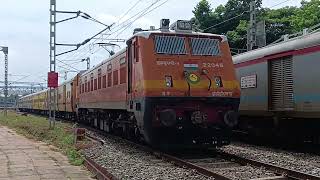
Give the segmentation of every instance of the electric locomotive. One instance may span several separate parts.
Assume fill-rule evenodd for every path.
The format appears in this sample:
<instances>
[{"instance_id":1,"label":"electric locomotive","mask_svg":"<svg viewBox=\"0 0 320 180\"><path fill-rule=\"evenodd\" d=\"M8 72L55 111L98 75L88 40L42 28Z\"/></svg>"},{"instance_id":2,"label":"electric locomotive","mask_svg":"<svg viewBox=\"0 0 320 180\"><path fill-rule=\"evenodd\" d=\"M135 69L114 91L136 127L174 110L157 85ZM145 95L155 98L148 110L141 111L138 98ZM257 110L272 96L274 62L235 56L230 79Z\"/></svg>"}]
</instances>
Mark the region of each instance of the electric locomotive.
<instances>
[{"instance_id":1,"label":"electric locomotive","mask_svg":"<svg viewBox=\"0 0 320 180\"><path fill-rule=\"evenodd\" d=\"M103 130L110 131L122 131L129 136L140 135L148 143L155 146L194 146L205 145L216 146L229 143L229 131L237 122L237 111L239 103L240 90L236 79L235 72L226 36L194 32L192 32L191 21L178 21L169 27L169 19L163 19L159 30L149 30L135 29L134 35L127 41L127 47L95 67L80 76L79 89L79 101L77 109L79 118L83 121L89 122Z\"/></svg>"},{"instance_id":2,"label":"electric locomotive","mask_svg":"<svg viewBox=\"0 0 320 180\"><path fill-rule=\"evenodd\" d=\"M147 143L156 147L215 147L230 143L230 129L237 124L237 113L240 100L240 90L226 36L197 32L193 32L191 22L180 20L170 25L169 19L162 19L158 31L152 26L149 30L135 29L133 36L127 40L127 47L89 70L80 73L69 82L63 84L55 91L58 95L58 105L59 111L58 116L67 117L75 117L80 122L89 124L104 131L112 133L120 133L124 136L131 138L133 137L142 139ZM30 108L23 97L21 101L23 107Z\"/></svg>"}]
</instances>

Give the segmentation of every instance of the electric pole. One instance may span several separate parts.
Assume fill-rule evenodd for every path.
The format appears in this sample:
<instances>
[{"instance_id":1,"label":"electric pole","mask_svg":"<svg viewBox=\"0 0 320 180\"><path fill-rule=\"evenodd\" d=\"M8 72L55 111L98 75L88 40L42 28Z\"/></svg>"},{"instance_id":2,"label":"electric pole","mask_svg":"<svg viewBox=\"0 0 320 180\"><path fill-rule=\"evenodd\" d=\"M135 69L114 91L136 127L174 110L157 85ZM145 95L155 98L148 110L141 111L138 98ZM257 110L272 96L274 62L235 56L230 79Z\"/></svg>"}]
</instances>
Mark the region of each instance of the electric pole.
<instances>
[{"instance_id":1,"label":"electric pole","mask_svg":"<svg viewBox=\"0 0 320 180\"><path fill-rule=\"evenodd\" d=\"M5 98L4 103L4 114L5 118L7 116L7 112L8 90L8 47L0 46L0 51L2 51L4 53L5 57L5 75L4 86L5 84L4 89L4 94Z\"/></svg>"},{"instance_id":2,"label":"electric pole","mask_svg":"<svg viewBox=\"0 0 320 180\"><path fill-rule=\"evenodd\" d=\"M85 59L82 59L82 62L86 61L87 63L87 70L91 69L90 68L90 57L89 57Z\"/></svg>"},{"instance_id":3,"label":"electric pole","mask_svg":"<svg viewBox=\"0 0 320 180\"><path fill-rule=\"evenodd\" d=\"M50 0L50 69L49 73L50 73L54 74L56 71L56 0ZM50 84L49 80L50 80L48 76L48 78L49 92L49 125L50 129L55 127L55 111L56 105L55 107L56 98L56 94L54 84L52 87Z\"/></svg>"},{"instance_id":4,"label":"electric pole","mask_svg":"<svg viewBox=\"0 0 320 180\"><path fill-rule=\"evenodd\" d=\"M50 70L48 73L49 103L49 120L50 128L54 128L55 126L55 116L57 96L57 93L55 89L58 87L58 74L56 71L56 57L62 55L78 50L79 48L80 47L86 44L94 38L95 38L99 35L107 30L111 30L109 29L116 23L110 24L112 25L107 25L93 18L88 14L80 11L57 11L56 8L56 0L50 0ZM105 26L105 28L94 35L92 37L88 38L81 43L75 44L56 43L56 25L59 23L65 22L79 17L83 17L82 18L96 22ZM74 49L69 50L58 54L56 54L56 46L74 46ZM75 16L64 19L57 21L56 17L57 13L64 14L74 14ZM86 62L90 62L90 60Z\"/></svg>"},{"instance_id":5,"label":"electric pole","mask_svg":"<svg viewBox=\"0 0 320 180\"><path fill-rule=\"evenodd\" d=\"M256 45L256 4L255 0L254 0L250 2L250 26L248 31L247 42L247 50L249 51L253 49Z\"/></svg>"}]
</instances>

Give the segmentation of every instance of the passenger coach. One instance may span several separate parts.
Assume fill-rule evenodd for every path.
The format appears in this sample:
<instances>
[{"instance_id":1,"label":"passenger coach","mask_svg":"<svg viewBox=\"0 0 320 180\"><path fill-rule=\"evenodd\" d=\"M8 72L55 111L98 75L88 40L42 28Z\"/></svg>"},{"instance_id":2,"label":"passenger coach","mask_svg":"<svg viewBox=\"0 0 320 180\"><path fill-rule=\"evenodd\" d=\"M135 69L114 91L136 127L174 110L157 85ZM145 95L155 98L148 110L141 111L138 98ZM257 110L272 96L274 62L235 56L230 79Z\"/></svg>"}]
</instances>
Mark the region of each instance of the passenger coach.
<instances>
[{"instance_id":1,"label":"passenger coach","mask_svg":"<svg viewBox=\"0 0 320 180\"><path fill-rule=\"evenodd\" d=\"M241 129L252 129L258 134L262 133L271 134L289 134L293 138L300 137L304 138L311 137L313 141L320 142L320 120L320 68L320 32L309 33L305 33L301 36L286 40L282 42L244 53L233 57L233 58L241 88L241 101L239 110L241 115L240 125Z\"/></svg>"}]
</instances>

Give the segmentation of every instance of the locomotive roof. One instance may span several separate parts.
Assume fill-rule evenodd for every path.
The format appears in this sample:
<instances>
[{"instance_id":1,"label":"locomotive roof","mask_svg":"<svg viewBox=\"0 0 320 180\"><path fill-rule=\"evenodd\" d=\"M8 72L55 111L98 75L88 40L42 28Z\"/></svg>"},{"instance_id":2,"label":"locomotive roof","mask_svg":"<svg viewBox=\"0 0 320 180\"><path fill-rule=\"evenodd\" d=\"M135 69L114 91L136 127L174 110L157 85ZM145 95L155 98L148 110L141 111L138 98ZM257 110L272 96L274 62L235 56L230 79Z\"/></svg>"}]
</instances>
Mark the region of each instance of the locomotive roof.
<instances>
[{"instance_id":1,"label":"locomotive roof","mask_svg":"<svg viewBox=\"0 0 320 180\"><path fill-rule=\"evenodd\" d=\"M44 92L48 91L48 89L45 89L43 90L29 94L21 97L19 99L25 98L36 95L41 93L45 93Z\"/></svg>"},{"instance_id":2,"label":"locomotive roof","mask_svg":"<svg viewBox=\"0 0 320 180\"><path fill-rule=\"evenodd\" d=\"M196 32L180 31L176 31L170 30L164 31L157 30L153 31L142 31L138 32L135 34L130 38L128 39L132 39L132 38L137 36L147 38L152 34L159 34L157 33L166 34L172 34L183 35L187 35L202 36L221 37L222 41L227 41L227 37L224 35L213 34L209 33Z\"/></svg>"},{"instance_id":3,"label":"locomotive roof","mask_svg":"<svg viewBox=\"0 0 320 180\"><path fill-rule=\"evenodd\" d=\"M237 64L265 57L274 54L276 54L289 51L302 49L313 46L320 45L320 32L315 32L317 33L313 33L305 35L275 44L268 45L268 46L257 49L233 56L233 60L234 64Z\"/></svg>"},{"instance_id":4,"label":"locomotive roof","mask_svg":"<svg viewBox=\"0 0 320 180\"><path fill-rule=\"evenodd\" d=\"M88 70L85 71L80 74L82 76L86 75L90 73L96 69L100 66L108 62L118 56L126 51L126 48L124 48L122 49L113 55L108 58L104 60L100 63L96 65Z\"/></svg>"},{"instance_id":5,"label":"locomotive roof","mask_svg":"<svg viewBox=\"0 0 320 180\"><path fill-rule=\"evenodd\" d=\"M208 33L194 32L180 32L174 31L168 30L170 31L163 31L157 30L155 31L144 31L138 32L131 37L130 36L129 40L135 37L140 37L149 38L150 35L155 33L168 34L187 35L202 36L221 37L222 41L227 41L227 37L223 35L212 34ZM100 66L108 62L126 51L126 47L125 47L113 55L106 59L101 62L94 67L88 70L84 71L81 75L82 76L84 76L90 73L96 69Z\"/></svg>"}]
</instances>

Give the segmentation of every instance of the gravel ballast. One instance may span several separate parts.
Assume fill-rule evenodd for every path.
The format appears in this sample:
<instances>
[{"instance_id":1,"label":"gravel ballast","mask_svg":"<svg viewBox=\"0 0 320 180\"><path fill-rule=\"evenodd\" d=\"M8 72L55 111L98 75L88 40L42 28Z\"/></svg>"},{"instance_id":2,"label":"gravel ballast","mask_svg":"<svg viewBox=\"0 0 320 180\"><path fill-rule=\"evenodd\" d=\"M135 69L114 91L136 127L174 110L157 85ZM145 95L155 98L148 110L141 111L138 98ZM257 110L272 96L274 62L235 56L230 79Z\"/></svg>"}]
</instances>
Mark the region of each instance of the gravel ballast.
<instances>
[{"instance_id":1,"label":"gravel ballast","mask_svg":"<svg viewBox=\"0 0 320 180\"><path fill-rule=\"evenodd\" d=\"M320 156L306 153L299 153L281 150L270 148L257 146L238 143L234 143L234 144L222 147L221 150L228 153L235 154L235 155L260 161L266 163L268 163L279 166L289 169L306 173L311 175L320 176Z\"/></svg>"},{"instance_id":2,"label":"gravel ballast","mask_svg":"<svg viewBox=\"0 0 320 180\"><path fill-rule=\"evenodd\" d=\"M108 170L111 174L120 179L149 179L147 180L156 179L198 179L196 180L215 179L213 178L207 177L198 173L194 170L186 169L175 166L172 164L163 160L157 158L153 155L138 148L121 141L121 139L108 138L104 138L105 142L104 145L97 145L85 150L84 152L86 156L93 160L100 165Z\"/></svg>"}]
</instances>

